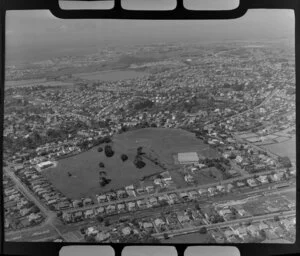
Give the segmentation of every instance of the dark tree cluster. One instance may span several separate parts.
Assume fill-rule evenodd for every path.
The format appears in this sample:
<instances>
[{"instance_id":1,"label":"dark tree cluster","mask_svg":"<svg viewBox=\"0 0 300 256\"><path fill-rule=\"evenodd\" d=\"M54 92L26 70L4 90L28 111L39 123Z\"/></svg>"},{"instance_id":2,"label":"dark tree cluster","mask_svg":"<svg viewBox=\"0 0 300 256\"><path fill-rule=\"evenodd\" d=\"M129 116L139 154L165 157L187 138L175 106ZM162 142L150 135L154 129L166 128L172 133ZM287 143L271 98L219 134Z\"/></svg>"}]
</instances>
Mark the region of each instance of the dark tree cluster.
<instances>
[{"instance_id":1,"label":"dark tree cluster","mask_svg":"<svg viewBox=\"0 0 300 256\"><path fill-rule=\"evenodd\" d=\"M146 164L145 163L140 156L136 156L134 162L135 166L140 169L144 167Z\"/></svg>"},{"instance_id":2,"label":"dark tree cluster","mask_svg":"<svg viewBox=\"0 0 300 256\"><path fill-rule=\"evenodd\" d=\"M103 187L107 185L111 182L111 179L109 179L105 177L100 177L99 180L100 186Z\"/></svg>"},{"instance_id":3,"label":"dark tree cluster","mask_svg":"<svg viewBox=\"0 0 300 256\"><path fill-rule=\"evenodd\" d=\"M97 145L100 145L104 143L110 143L112 141L110 137L109 136L105 136L107 137L99 138L97 141Z\"/></svg>"},{"instance_id":4,"label":"dark tree cluster","mask_svg":"<svg viewBox=\"0 0 300 256\"><path fill-rule=\"evenodd\" d=\"M122 154L121 157L121 158L124 163L127 159L128 161L128 156L126 154Z\"/></svg>"},{"instance_id":5,"label":"dark tree cluster","mask_svg":"<svg viewBox=\"0 0 300 256\"><path fill-rule=\"evenodd\" d=\"M139 110L147 108L151 108L155 105L154 104L151 100L147 99L144 99L137 103L135 103L134 108L135 110Z\"/></svg>"},{"instance_id":6,"label":"dark tree cluster","mask_svg":"<svg viewBox=\"0 0 300 256\"><path fill-rule=\"evenodd\" d=\"M104 151L105 149L105 155L108 157L112 157L114 155L114 151L113 151L111 146L110 145L106 145Z\"/></svg>"},{"instance_id":7,"label":"dark tree cluster","mask_svg":"<svg viewBox=\"0 0 300 256\"><path fill-rule=\"evenodd\" d=\"M137 150L137 154L134 160L134 163L136 167L140 169L144 167L146 165L144 161L142 159L142 155L146 154L143 151L142 153L143 148L142 147L138 147Z\"/></svg>"}]
</instances>

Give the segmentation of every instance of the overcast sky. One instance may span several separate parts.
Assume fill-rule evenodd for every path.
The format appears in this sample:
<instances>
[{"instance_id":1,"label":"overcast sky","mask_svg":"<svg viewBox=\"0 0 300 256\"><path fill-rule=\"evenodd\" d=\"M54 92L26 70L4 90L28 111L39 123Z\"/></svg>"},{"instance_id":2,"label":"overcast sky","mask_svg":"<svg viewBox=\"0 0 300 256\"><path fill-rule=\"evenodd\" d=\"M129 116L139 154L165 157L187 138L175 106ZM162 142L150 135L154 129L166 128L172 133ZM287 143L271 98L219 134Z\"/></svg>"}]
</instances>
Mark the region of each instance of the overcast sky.
<instances>
[{"instance_id":1,"label":"overcast sky","mask_svg":"<svg viewBox=\"0 0 300 256\"><path fill-rule=\"evenodd\" d=\"M21 11L8 11L6 14L6 32L7 60L21 58L26 55L42 57L42 51L55 54L63 52L67 52L75 48L80 48L88 50L94 47L100 48L108 45L119 46L126 45L160 43L167 42L204 42L228 40L276 40L279 38L288 38L292 40L294 33L294 14L292 10L268 10L260 9L258 10L250 10L241 18L230 20L216 20L182 21L178 20L168 21L146 20L102 20L86 19L68 20L55 18L48 10Z\"/></svg>"}]
</instances>

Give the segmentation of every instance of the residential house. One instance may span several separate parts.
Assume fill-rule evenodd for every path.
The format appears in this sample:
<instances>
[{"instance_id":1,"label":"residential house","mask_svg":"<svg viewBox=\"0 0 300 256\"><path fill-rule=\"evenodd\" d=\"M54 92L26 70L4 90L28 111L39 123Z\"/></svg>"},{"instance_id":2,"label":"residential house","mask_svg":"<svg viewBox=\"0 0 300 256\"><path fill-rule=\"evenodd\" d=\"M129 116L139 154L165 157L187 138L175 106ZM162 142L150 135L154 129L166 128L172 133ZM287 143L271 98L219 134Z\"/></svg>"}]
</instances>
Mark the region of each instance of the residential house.
<instances>
[{"instance_id":1,"label":"residential house","mask_svg":"<svg viewBox=\"0 0 300 256\"><path fill-rule=\"evenodd\" d=\"M159 228L160 228L165 225L165 223L161 218L157 218L154 220L154 224Z\"/></svg>"},{"instance_id":2,"label":"residential house","mask_svg":"<svg viewBox=\"0 0 300 256\"><path fill-rule=\"evenodd\" d=\"M150 222L144 222L143 224L143 228L146 230L152 229L153 228L153 224Z\"/></svg>"},{"instance_id":3,"label":"residential house","mask_svg":"<svg viewBox=\"0 0 300 256\"><path fill-rule=\"evenodd\" d=\"M109 214L114 213L116 210L116 206L114 205L108 205L105 210L106 210L106 213Z\"/></svg>"},{"instance_id":4,"label":"residential house","mask_svg":"<svg viewBox=\"0 0 300 256\"><path fill-rule=\"evenodd\" d=\"M198 195L197 191L190 191L189 193L189 197L191 200L196 199L198 198L199 194Z\"/></svg>"},{"instance_id":5,"label":"residential house","mask_svg":"<svg viewBox=\"0 0 300 256\"><path fill-rule=\"evenodd\" d=\"M121 203L117 205L118 212L125 212L126 210L126 208L125 204Z\"/></svg>"},{"instance_id":6,"label":"residential house","mask_svg":"<svg viewBox=\"0 0 300 256\"><path fill-rule=\"evenodd\" d=\"M108 201L107 198L107 196L103 194L104 195L101 195L97 196L97 199L98 203L103 203Z\"/></svg>"},{"instance_id":7,"label":"residential house","mask_svg":"<svg viewBox=\"0 0 300 256\"><path fill-rule=\"evenodd\" d=\"M93 203L92 199L90 198L84 198L86 199L82 199L84 200L82 201L84 206L92 205Z\"/></svg>"},{"instance_id":8,"label":"residential house","mask_svg":"<svg viewBox=\"0 0 300 256\"><path fill-rule=\"evenodd\" d=\"M89 218L94 217L94 213L93 209L89 209L89 210L84 211L84 214L85 218Z\"/></svg>"},{"instance_id":9,"label":"residential house","mask_svg":"<svg viewBox=\"0 0 300 256\"><path fill-rule=\"evenodd\" d=\"M109 239L110 237L110 233L106 232L107 233L103 232L99 232L96 236L95 238L96 242L103 242Z\"/></svg>"},{"instance_id":10,"label":"residential house","mask_svg":"<svg viewBox=\"0 0 300 256\"><path fill-rule=\"evenodd\" d=\"M130 227L126 227L122 229L122 233L125 237L126 236L130 235L131 231L131 228Z\"/></svg>"},{"instance_id":11,"label":"residential house","mask_svg":"<svg viewBox=\"0 0 300 256\"><path fill-rule=\"evenodd\" d=\"M177 217L179 222L182 223L186 223L190 221L190 220L189 216L180 214L178 214Z\"/></svg>"},{"instance_id":12,"label":"residential house","mask_svg":"<svg viewBox=\"0 0 300 256\"><path fill-rule=\"evenodd\" d=\"M149 200L150 205L154 206L158 205L157 198L155 197L151 197Z\"/></svg>"},{"instance_id":13,"label":"residential house","mask_svg":"<svg viewBox=\"0 0 300 256\"><path fill-rule=\"evenodd\" d=\"M210 195L213 196L215 194L216 190L216 188L214 187L210 187L207 189Z\"/></svg>"},{"instance_id":14,"label":"residential house","mask_svg":"<svg viewBox=\"0 0 300 256\"><path fill-rule=\"evenodd\" d=\"M86 231L86 234L89 236L93 235L97 235L99 231L94 227L88 227Z\"/></svg>"},{"instance_id":15,"label":"residential house","mask_svg":"<svg viewBox=\"0 0 300 256\"><path fill-rule=\"evenodd\" d=\"M95 213L98 215L99 214L103 214L105 212L105 208L103 207L99 207L95 209Z\"/></svg>"},{"instance_id":16,"label":"residential house","mask_svg":"<svg viewBox=\"0 0 300 256\"><path fill-rule=\"evenodd\" d=\"M257 179L260 183L264 184L268 183L268 179L266 175L260 175Z\"/></svg>"},{"instance_id":17,"label":"residential house","mask_svg":"<svg viewBox=\"0 0 300 256\"><path fill-rule=\"evenodd\" d=\"M250 179L247 179L246 183L247 181L247 183L250 187L254 187L257 186L257 185L254 179L252 178L248 178Z\"/></svg>"},{"instance_id":18,"label":"residential house","mask_svg":"<svg viewBox=\"0 0 300 256\"><path fill-rule=\"evenodd\" d=\"M137 203L138 207L142 209L146 208L147 206L145 200L138 200Z\"/></svg>"},{"instance_id":19,"label":"residential house","mask_svg":"<svg viewBox=\"0 0 300 256\"><path fill-rule=\"evenodd\" d=\"M136 205L135 202L128 202L127 204L127 208L130 212L131 211L135 210Z\"/></svg>"},{"instance_id":20,"label":"residential house","mask_svg":"<svg viewBox=\"0 0 300 256\"><path fill-rule=\"evenodd\" d=\"M189 195L185 192L180 192L179 195L180 198L183 199L189 199Z\"/></svg>"}]
</instances>

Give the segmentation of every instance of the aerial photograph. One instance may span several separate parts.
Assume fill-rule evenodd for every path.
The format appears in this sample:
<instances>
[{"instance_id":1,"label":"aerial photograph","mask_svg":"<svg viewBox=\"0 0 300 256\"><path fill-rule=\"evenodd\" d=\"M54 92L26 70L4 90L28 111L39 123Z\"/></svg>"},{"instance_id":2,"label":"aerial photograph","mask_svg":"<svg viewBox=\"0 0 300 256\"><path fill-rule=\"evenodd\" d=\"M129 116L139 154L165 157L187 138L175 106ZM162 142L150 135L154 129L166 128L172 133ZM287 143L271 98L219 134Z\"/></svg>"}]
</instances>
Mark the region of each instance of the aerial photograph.
<instances>
[{"instance_id":1,"label":"aerial photograph","mask_svg":"<svg viewBox=\"0 0 300 256\"><path fill-rule=\"evenodd\" d=\"M5 74L3 132L3 188L5 241L16 242L123 243L171 244L184 243L220 244L225 243L294 243L296 231L296 192L295 19L293 10L260 10L249 10L240 18L225 20L128 20L106 19L59 19L47 10L7 11L6 15Z\"/></svg>"}]
</instances>

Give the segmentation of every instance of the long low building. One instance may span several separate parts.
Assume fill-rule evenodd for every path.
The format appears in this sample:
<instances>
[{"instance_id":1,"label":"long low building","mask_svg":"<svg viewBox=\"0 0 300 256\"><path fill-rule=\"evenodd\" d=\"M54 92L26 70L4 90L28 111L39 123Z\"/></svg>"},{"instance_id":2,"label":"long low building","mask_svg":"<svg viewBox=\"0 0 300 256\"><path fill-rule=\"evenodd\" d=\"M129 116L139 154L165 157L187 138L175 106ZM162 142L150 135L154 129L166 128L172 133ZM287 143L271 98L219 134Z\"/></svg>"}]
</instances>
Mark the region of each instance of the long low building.
<instances>
[{"instance_id":1,"label":"long low building","mask_svg":"<svg viewBox=\"0 0 300 256\"><path fill-rule=\"evenodd\" d=\"M199 157L197 153L195 152L186 152L184 153L178 153L178 162L181 164L190 164L199 163Z\"/></svg>"},{"instance_id":2,"label":"long low building","mask_svg":"<svg viewBox=\"0 0 300 256\"><path fill-rule=\"evenodd\" d=\"M51 167L55 165L55 163L50 161L44 161L46 162L42 162L38 164L37 165L37 170L40 171L41 171L47 168Z\"/></svg>"}]
</instances>

